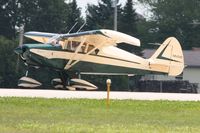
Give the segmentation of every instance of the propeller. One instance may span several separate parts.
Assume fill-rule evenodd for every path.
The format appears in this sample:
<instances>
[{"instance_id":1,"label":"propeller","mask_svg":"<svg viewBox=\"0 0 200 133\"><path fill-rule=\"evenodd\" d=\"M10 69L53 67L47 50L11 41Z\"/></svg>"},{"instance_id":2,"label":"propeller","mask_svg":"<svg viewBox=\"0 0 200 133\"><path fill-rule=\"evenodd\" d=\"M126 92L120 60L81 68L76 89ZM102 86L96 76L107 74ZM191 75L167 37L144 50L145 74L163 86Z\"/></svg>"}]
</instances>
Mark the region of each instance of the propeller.
<instances>
[{"instance_id":1,"label":"propeller","mask_svg":"<svg viewBox=\"0 0 200 133\"><path fill-rule=\"evenodd\" d=\"M18 30L19 34L19 47L22 46L23 42L24 26L25 25L21 25ZM19 67L20 55L18 54L16 65L16 72L20 71L19 70Z\"/></svg>"}]
</instances>

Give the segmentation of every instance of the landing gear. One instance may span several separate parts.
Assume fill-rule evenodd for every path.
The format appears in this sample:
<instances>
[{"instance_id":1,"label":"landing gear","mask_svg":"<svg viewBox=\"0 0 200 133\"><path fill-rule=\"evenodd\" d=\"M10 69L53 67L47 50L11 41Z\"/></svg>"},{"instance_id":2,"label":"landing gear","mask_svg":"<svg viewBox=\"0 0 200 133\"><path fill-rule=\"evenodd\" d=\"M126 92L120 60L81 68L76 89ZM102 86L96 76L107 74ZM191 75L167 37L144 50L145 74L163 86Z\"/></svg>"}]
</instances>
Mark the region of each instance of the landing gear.
<instances>
[{"instance_id":1,"label":"landing gear","mask_svg":"<svg viewBox=\"0 0 200 133\"><path fill-rule=\"evenodd\" d=\"M90 83L87 81L77 78L70 79L70 77L75 77L70 75L67 72L63 71L59 72L59 78L55 78L51 80L51 84L55 89L74 90L96 90L97 88L96 86L91 83ZM42 83L32 78L30 78L30 76L33 77L29 74L28 73L28 69L24 77L20 78L18 83L18 87L25 88L38 88L42 86ZM45 81L44 84L45 86Z\"/></svg>"},{"instance_id":2,"label":"landing gear","mask_svg":"<svg viewBox=\"0 0 200 133\"><path fill-rule=\"evenodd\" d=\"M18 82L18 87L27 88L36 88L42 85L41 83L36 80L29 77L23 76L25 77L21 77Z\"/></svg>"},{"instance_id":3,"label":"landing gear","mask_svg":"<svg viewBox=\"0 0 200 133\"><path fill-rule=\"evenodd\" d=\"M60 78L58 78L52 79L51 83L54 88L57 89L67 89L67 86L69 86L69 77L67 73L65 72L59 72L59 74Z\"/></svg>"},{"instance_id":4,"label":"landing gear","mask_svg":"<svg viewBox=\"0 0 200 133\"><path fill-rule=\"evenodd\" d=\"M21 77L18 81L18 87L23 88L37 88L41 86L43 84L38 81L32 78L28 77L29 68L28 66L27 72L26 70L25 76Z\"/></svg>"},{"instance_id":5,"label":"landing gear","mask_svg":"<svg viewBox=\"0 0 200 133\"><path fill-rule=\"evenodd\" d=\"M61 72L59 73L60 75L63 86L64 90L65 89L67 88L65 87L69 85L69 75L68 74L64 72Z\"/></svg>"},{"instance_id":6,"label":"landing gear","mask_svg":"<svg viewBox=\"0 0 200 133\"><path fill-rule=\"evenodd\" d=\"M97 88L96 86L89 82L81 79L76 78L70 79L68 74L64 72L61 72L59 73L61 78L57 78L52 80L51 83L54 87L54 88L59 89L63 89L74 90L72 91L77 90L96 90Z\"/></svg>"}]
</instances>

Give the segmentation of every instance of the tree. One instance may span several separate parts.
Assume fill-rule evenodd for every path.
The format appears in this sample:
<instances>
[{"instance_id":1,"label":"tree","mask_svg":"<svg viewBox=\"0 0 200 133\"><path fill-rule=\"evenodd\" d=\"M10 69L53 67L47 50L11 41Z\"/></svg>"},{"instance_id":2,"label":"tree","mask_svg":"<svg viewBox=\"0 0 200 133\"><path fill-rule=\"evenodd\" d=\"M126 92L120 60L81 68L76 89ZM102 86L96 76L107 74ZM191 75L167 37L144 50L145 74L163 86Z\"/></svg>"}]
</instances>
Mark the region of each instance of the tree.
<instances>
[{"instance_id":1,"label":"tree","mask_svg":"<svg viewBox=\"0 0 200 133\"><path fill-rule=\"evenodd\" d=\"M68 3L68 12L66 18L67 16L67 27L68 27L67 29L69 30L73 27L76 22L77 22L76 28L75 26L74 29L70 32L77 32L82 25L83 25L84 21L82 17L81 16L81 10L77 5L77 4L76 0L74 0L70 3Z\"/></svg>"},{"instance_id":2,"label":"tree","mask_svg":"<svg viewBox=\"0 0 200 133\"><path fill-rule=\"evenodd\" d=\"M1 0L0 3L0 35L3 35L7 37L7 38L11 38L15 37L15 31L14 27L15 29L16 12L16 8L17 8L16 4L16 0L9 1L5 0Z\"/></svg>"},{"instance_id":3,"label":"tree","mask_svg":"<svg viewBox=\"0 0 200 133\"><path fill-rule=\"evenodd\" d=\"M124 33L134 36L138 35L137 34L137 15L134 8L133 7L133 1L131 0L127 0L127 1L124 7L123 8L121 17L119 21L120 23L120 31L124 32Z\"/></svg>"},{"instance_id":4,"label":"tree","mask_svg":"<svg viewBox=\"0 0 200 133\"><path fill-rule=\"evenodd\" d=\"M113 25L114 9L112 6L112 1L110 0L100 0L98 3L98 5L94 5L88 4L87 7L86 20L87 24L87 28L88 30L101 29L113 29ZM122 15L121 14L121 5L118 5L118 16Z\"/></svg>"},{"instance_id":5,"label":"tree","mask_svg":"<svg viewBox=\"0 0 200 133\"><path fill-rule=\"evenodd\" d=\"M56 32L65 32L66 26L68 29L68 31L71 27L73 23L74 24L77 19L79 21L79 25L82 25L83 21L82 16L81 18L80 8L77 7L76 0L74 0L70 3L66 3L65 0L33 0L29 1L25 0L3 0L1 1L0 2L1 6L0 7L0 34L9 38L15 38L16 36L16 31L15 27L18 26L18 28L21 24L25 24L25 31L33 30L37 31Z\"/></svg>"},{"instance_id":6,"label":"tree","mask_svg":"<svg viewBox=\"0 0 200 133\"><path fill-rule=\"evenodd\" d=\"M184 49L190 49L194 46L200 46L199 42L200 40L200 25L195 25L191 24L195 21L200 23L200 14L199 16L200 8L200 1L196 0L190 0L192 1L184 0L149 0L145 1L143 0L139 0L144 4L146 4L151 7L151 11L153 12L153 16L151 19L151 23L154 23L150 31L153 32L157 40L162 41L166 38L170 36L175 36L180 41L183 46Z\"/></svg>"},{"instance_id":7,"label":"tree","mask_svg":"<svg viewBox=\"0 0 200 133\"><path fill-rule=\"evenodd\" d=\"M65 28L67 24L66 22L67 8L67 4L63 1L65 0L47 0L49 1L43 0L38 0L37 5L37 7L33 13L33 15L29 15L31 18L31 22L29 23L30 25L27 24L27 27L31 30L41 31L52 32L57 32L61 31Z\"/></svg>"},{"instance_id":8,"label":"tree","mask_svg":"<svg viewBox=\"0 0 200 133\"><path fill-rule=\"evenodd\" d=\"M16 41L12 40L9 40L4 37L0 36L0 68L0 87L16 87L18 78L18 75L15 70L16 70L16 62L17 57L14 52L13 50L17 47L17 45Z\"/></svg>"},{"instance_id":9,"label":"tree","mask_svg":"<svg viewBox=\"0 0 200 133\"><path fill-rule=\"evenodd\" d=\"M136 37L138 36L137 25L138 20L137 19L137 13L136 13L134 8L133 7L133 1L131 0L127 0L126 4L125 5L122 10L122 14L119 20L119 31L120 31L129 35ZM134 47L130 45L122 44L123 45L118 45L118 47L127 51L132 52L133 52L138 55L142 55L141 50L141 48L139 47Z\"/></svg>"}]
</instances>

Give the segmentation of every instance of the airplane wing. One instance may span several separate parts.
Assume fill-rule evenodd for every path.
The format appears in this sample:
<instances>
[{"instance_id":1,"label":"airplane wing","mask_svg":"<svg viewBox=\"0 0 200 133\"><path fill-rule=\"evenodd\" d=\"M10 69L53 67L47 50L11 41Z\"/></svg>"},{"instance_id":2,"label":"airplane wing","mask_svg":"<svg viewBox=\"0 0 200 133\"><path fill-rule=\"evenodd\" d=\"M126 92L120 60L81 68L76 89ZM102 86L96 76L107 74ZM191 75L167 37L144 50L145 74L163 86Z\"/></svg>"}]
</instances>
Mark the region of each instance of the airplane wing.
<instances>
[{"instance_id":1,"label":"airplane wing","mask_svg":"<svg viewBox=\"0 0 200 133\"><path fill-rule=\"evenodd\" d=\"M36 41L43 43L47 43L49 40L51 38L57 35L58 35L60 34L52 33L43 32L29 31L31 32L26 32L24 35L25 37L30 38Z\"/></svg>"},{"instance_id":2,"label":"airplane wing","mask_svg":"<svg viewBox=\"0 0 200 133\"><path fill-rule=\"evenodd\" d=\"M46 43L52 38L56 36L58 37L55 39L58 39L64 42L65 41L67 40L81 42L84 38L85 40L85 42L93 45L97 45L100 43L104 42L104 45L115 45L118 43L125 43L136 46L140 46L140 40L136 38L126 34L112 30L100 29L101 30L96 30L81 32L77 33L63 34L50 33L40 32L36 32L30 31L32 32L26 32L25 35L27 37L35 40L39 42Z\"/></svg>"},{"instance_id":3,"label":"airplane wing","mask_svg":"<svg viewBox=\"0 0 200 133\"><path fill-rule=\"evenodd\" d=\"M46 43L52 43L53 45L53 41L59 41L59 44L62 45L63 49L70 50L74 52L73 56L72 57L68 62L65 67L66 70L71 68L73 66L88 55L95 52L97 54L96 50L101 49L104 47L110 46L114 46L119 43L125 43L136 46L140 46L140 40L136 38L126 34L112 30L100 29L101 30L96 30L81 32L77 33L63 34L47 33L41 32L27 32L26 31L25 36L33 39L39 42ZM78 55L79 51L81 51L85 53L74 61L75 57Z\"/></svg>"}]
</instances>

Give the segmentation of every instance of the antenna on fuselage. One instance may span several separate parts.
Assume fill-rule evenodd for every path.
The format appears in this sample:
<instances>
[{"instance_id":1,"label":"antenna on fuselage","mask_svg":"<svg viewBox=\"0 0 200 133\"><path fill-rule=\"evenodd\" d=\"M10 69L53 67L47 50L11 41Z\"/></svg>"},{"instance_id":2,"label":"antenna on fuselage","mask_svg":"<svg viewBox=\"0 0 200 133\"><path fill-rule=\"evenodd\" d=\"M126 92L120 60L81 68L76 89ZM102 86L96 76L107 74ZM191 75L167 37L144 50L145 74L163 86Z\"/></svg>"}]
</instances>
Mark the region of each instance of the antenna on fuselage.
<instances>
[{"instance_id":1,"label":"antenna on fuselage","mask_svg":"<svg viewBox=\"0 0 200 133\"><path fill-rule=\"evenodd\" d=\"M83 24L76 33L77 33L85 26L86 22L86 20Z\"/></svg>"},{"instance_id":2,"label":"antenna on fuselage","mask_svg":"<svg viewBox=\"0 0 200 133\"><path fill-rule=\"evenodd\" d=\"M77 24L79 22L76 22L71 28L68 32L68 34L72 31Z\"/></svg>"}]
</instances>

